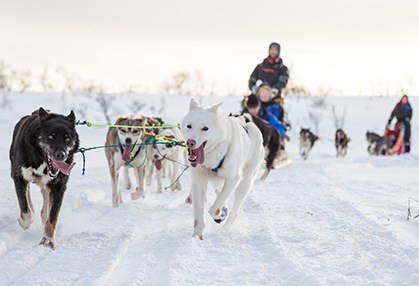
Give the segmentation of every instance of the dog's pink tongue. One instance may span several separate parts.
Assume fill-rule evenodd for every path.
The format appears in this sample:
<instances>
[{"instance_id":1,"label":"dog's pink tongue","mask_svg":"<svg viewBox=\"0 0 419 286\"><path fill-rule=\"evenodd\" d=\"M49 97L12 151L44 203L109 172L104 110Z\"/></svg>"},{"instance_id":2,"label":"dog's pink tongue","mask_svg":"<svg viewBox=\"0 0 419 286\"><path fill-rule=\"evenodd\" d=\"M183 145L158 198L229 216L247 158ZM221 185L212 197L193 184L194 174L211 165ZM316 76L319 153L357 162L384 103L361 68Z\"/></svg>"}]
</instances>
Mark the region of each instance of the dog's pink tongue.
<instances>
[{"instance_id":1,"label":"dog's pink tongue","mask_svg":"<svg viewBox=\"0 0 419 286\"><path fill-rule=\"evenodd\" d=\"M193 161L190 160L191 165L192 167L196 167L198 164L202 164L203 163L205 159L204 150L204 144L201 145L201 146L195 149L189 149L189 159L195 157L197 158Z\"/></svg>"},{"instance_id":2,"label":"dog's pink tongue","mask_svg":"<svg viewBox=\"0 0 419 286\"><path fill-rule=\"evenodd\" d=\"M131 152L133 148L133 146L126 146L124 149L123 153L122 158L124 161L131 161Z\"/></svg>"},{"instance_id":3,"label":"dog's pink tongue","mask_svg":"<svg viewBox=\"0 0 419 286\"><path fill-rule=\"evenodd\" d=\"M154 163L157 170L161 170L162 166L162 160L160 159L158 160L156 160L155 163Z\"/></svg>"},{"instance_id":4,"label":"dog's pink tongue","mask_svg":"<svg viewBox=\"0 0 419 286\"><path fill-rule=\"evenodd\" d=\"M53 167L57 169L63 173L63 174L68 175L69 175L71 171L75 164L74 162L70 164L65 163L67 162L61 161L57 161L51 160L52 162Z\"/></svg>"}]
</instances>

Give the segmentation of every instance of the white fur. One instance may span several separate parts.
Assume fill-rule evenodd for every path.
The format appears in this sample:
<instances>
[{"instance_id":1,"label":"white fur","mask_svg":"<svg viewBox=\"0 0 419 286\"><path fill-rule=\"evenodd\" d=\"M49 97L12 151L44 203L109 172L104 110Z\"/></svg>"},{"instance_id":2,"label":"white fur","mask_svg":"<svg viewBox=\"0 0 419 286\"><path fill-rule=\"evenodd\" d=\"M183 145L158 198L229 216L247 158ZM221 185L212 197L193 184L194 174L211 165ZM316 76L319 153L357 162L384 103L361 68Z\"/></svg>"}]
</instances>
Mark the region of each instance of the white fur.
<instances>
[{"instance_id":1,"label":"white fur","mask_svg":"<svg viewBox=\"0 0 419 286\"><path fill-rule=\"evenodd\" d=\"M119 150L113 154L113 162L112 166L115 170L116 176L112 181L112 197L113 207L118 207L120 203L122 203L121 191L119 189L119 172L121 168L124 168L124 179L126 188L128 189L132 186L128 176L128 168L132 168L126 165L126 162L122 158L122 154ZM131 199L135 200L145 196L145 182L144 184L145 176L145 165L144 167L145 159L145 149L143 146L138 155L132 160L130 164L137 167L142 166L134 170L135 175L137 182L137 187L135 192L131 193ZM140 146L135 146L130 154L134 155L137 151Z\"/></svg>"},{"instance_id":2,"label":"white fur","mask_svg":"<svg viewBox=\"0 0 419 286\"><path fill-rule=\"evenodd\" d=\"M21 167L21 169L22 175L25 180L29 182L37 183L41 188L47 184L52 178L47 174L45 176L44 171L47 167L47 163L43 162L38 168L28 167L29 168Z\"/></svg>"},{"instance_id":3,"label":"white fur","mask_svg":"<svg viewBox=\"0 0 419 286\"><path fill-rule=\"evenodd\" d=\"M169 148L164 144L158 144L158 143L154 146L149 144L147 155L148 159L147 168L147 177L146 179L147 185L151 185L151 179L155 171L157 182L157 193L163 193L164 188L163 187L162 180L165 176L168 177L171 183L175 183L171 187L172 191L181 191L181 185L180 181L175 182L179 178L181 169L182 166L178 163L184 163L185 152L186 150L182 147L178 146L174 146ZM182 141L183 138L178 128L174 128L172 129L160 129L158 135L163 138L168 137L168 138L173 137L177 141ZM162 163L162 168L158 171L153 162L157 159L161 160L164 156Z\"/></svg>"},{"instance_id":4,"label":"white fur","mask_svg":"<svg viewBox=\"0 0 419 286\"><path fill-rule=\"evenodd\" d=\"M209 181L217 190L217 197L209 212L213 219L220 219L222 209L228 197L234 192L235 197L233 206L228 215L225 226L231 226L234 222L245 198L252 188L258 171L264 159L264 150L262 142L262 136L258 128L252 123L243 124L238 118L222 115L217 111L221 103L209 108L201 108L192 98L189 112L182 121L181 130L185 140L194 139L197 147L206 141L205 151L205 161L196 167L191 167L192 183L192 198L194 213L194 235L203 240L204 221L203 214L207 186ZM222 166L216 173L210 170L217 167L223 158L225 158ZM208 127L208 131L203 131L202 127ZM191 124L191 128L186 127Z\"/></svg>"}]
</instances>

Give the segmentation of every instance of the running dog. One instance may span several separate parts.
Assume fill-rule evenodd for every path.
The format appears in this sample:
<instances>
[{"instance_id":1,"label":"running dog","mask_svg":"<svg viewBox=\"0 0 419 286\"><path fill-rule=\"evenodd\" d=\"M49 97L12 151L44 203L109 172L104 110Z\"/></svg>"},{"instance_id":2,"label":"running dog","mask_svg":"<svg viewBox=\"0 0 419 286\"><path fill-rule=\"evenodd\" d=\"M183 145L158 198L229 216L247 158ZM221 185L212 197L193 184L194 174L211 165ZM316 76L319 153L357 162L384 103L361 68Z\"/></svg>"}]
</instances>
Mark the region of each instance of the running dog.
<instances>
[{"instance_id":1,"label":"running dog","mask_svg":"<svg viewBox=\"0 0 419 286\"><path fill-rule=\"evenodd\" d=\"M350 141L350 137L349 139L347 135L342 129L338 129L335 134L335 144L337 157L343 157L347 154L348 144Z\"/></svg>"},{"instance_id":2,"label":"running dog","mask_svg":"<svg viewBox=\"0 0 419 286\"><path fill-rule=\"evenodd\" d=\"M305 161L308 157L309 153L313 147L315 142L320 138L310 131L310 128L306 129L305 128L301 128L300 135L300 154Z\"/></svg>"},{"instance_id":3,"label":"running dog","mask_svg":"<svg viewBox=\"0 0 419 286\"><path fill-rule=\"evenodd\" d=\"M276 158L281 156L281 153L285 153L285 143L283 138L279 134L277 130L267 122L260 118L252 115L248 113L244 113L237 117L243 118L245 123L253 122L259 129L262 134L263 140L263 146L265 147L266 155L266 168L260 180L265 180L268 175L270 170L274 168L274 162Z\"/></svg>"},{"instance_id":4,"label":"running dog","mask_svg":"<svg viewBox=\"0 0 419 286\"><path fill-rule=\"evenodd\" d=\"M366 136L366 138L368 142L368 146L367 150L370 155L387 155L388 149L392 147L391 140L387 137L385 136L381 136L375 133L367 131Z\"/></svg>"},{"instance_id":5,"label":"running dog","mask_svg":"<svg viewBox=\"0 0 419 286\"><path fill-rule=\"evenodd\" d=\"M12 143L10 147L11 175L13 180L20 209L19 223L23 229L27 230L33 221L32 217L34 210L30 195L30 183L35 183L40 187L43 197L43 204L41 212L41 216L44 227L44 234L40 243L53 249L56 247L55 236L59 214L70 173L74 165L72 156L78 151L79 143L78 135L75 129L75 116L73 111L67 116L51 113L41 108L30 115L22 117L14 129Z\"/></svg>"},{"instance_id":6,"label":"running dog","mask_svg":"<svg viewBox=\"0 0 419 286\"><path fill-rule=\"evenodd\" d=\"M119 117L114 124L120 127L110 127L107 133L105 145L108 146L113 146L105 149L105 153L108 163L112 184L112 206L117 207L122 203L122 199L118 184L120 169L124 167L124 179L126 189L131 189L131 184L128 173L128 169L133 167L137 183L136 191L131 193L131 199L135 200L145 196L145 180L146 148L142 145L150 140L151 136L147 134L141 126L148 126L147 118L137 118Z\"/></svg>"},{"instance_id":7,"label":"running dog","mask_svg":"<svg viewBox=\"0 0 419 286\"><path fill-rule=\"evenodd\" d=\"M220 223L228 217L224 227L228 227L233 224L246 197L252 188L258 171L264 160L263 139L261 133L255 124L251 123L243 124L239 119L220 114L218 109L222 103L209 108L200 107L195 100L191 99L189 111L183 120L181 126L181 131L185 139L188 150L188 159L191 166L192 188L192 200L194 212L194 230L193 235L203 239L204 221L203 214L207 187L209 181L217 191L217 197L214 203L209 209L209 213L216 223ZM225 205L226 201L233 192L234 194L234 202L230 215Z\"/></svg>"},{"instance_id":8,"label":"running dog","mask_svg":"<svg viewBox=\"0 0 419 286\"><path fill-rule=\"evenodd\" d=\"M148 165L147 176L147 184L151 185L151 178L154 172L156 172L157 184L157 193L161 194L163 191L162 179L166 174L169 178L170 182L174 184L170 187L172 191L181 191L181 184L178 180L180 175L180 164L183 163L186 156L184 148L173 144L169 141L178 142L183 141L182 136L178 128L166 128L164 129L158 129L157 134L157 138L168 142L166 143L154 142L153 144L148 146L148 156L150 164Z\"/></svg>"}]
</instances>

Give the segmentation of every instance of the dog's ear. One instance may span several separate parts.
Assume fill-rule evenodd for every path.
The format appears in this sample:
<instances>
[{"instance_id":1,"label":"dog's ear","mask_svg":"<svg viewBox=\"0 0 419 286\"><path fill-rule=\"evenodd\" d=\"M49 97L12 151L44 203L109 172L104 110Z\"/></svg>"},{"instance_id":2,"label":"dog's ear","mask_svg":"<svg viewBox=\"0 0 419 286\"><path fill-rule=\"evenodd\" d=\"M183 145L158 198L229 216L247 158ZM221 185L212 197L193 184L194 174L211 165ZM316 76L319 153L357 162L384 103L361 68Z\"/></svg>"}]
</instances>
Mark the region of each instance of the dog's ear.
<instances>
[{"instance_id":1,"label":"dog's ear","mask_svg":"<svg viewBox=\"0 0 419 286\"><path fill-rule=\"evenodd\" d=\"M73 111L73 109L67 117L71 122L74 126L75 122L76 117L75 119L75 115Z\"/></svg>"},{"instance_id":2,"label":"dog's ear","mask_svg":"<svg viewBox=\"0 0 419 286\"><path fill-rule=\"evenodd\" d=\"M44 120L45 120L49 113L46 111L41 107L40 108L38 111L38 114L41 121Z\"/></svg>"},{"instance_id":3,"label":"dog's ear","mask_svg":"<svg viewBox=\"0 0 419 286\"><path fill-rule=\"evenodd\" d=\"M127 117L119 117L115 122L114 126L115 125L121 125L121 122L128 119Z\"/></svg>"},{"instance_id":4,"label":"dog's ear","mask_svg":"<svg viewBox=\"0 0 419 286\"><path fill-rule=\"evenodd\" d=\"M219 108L223 103L224 102L221 102L209 108L210 111L216 113L217 113Z\"/></svg>"},{"instance_id":5,"label":"dog's ear","mask_svg":"<svg viewBox=\"0 0 419 286\"><path fill-rule=\"evenodd\" d=\"M193 98L191 98L189 110L192 110L198 108L199 105L198 105L197 101Z\"/></svg>"},{"instance_id":6,"label":"dog's ear","mask_svg":"<svg viewBox=\"0 0 419 286\"><path fill-rule=\"evenodd\" d=\"M154 124L155 123L151 122L148 121L152 121L148 119L150 118L144 117L143 116L140 120L141 124L144 126L150 123L151 123L150 125Z\"/></svg>"}]
</instances>

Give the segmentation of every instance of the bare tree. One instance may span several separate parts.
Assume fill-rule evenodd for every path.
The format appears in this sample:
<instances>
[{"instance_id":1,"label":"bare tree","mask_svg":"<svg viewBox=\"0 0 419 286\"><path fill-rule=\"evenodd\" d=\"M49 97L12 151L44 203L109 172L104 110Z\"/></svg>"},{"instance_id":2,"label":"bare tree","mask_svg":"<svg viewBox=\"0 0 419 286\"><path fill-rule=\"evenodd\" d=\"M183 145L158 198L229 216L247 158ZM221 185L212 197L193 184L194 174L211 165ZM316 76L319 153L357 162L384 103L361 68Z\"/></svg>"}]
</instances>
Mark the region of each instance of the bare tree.
<instances>
[{"instance_id":1,"label":"bare tree","mask_svg":"<svg viewBox=\"0 0 419 286\"><path fill-rule=\"evenodd\" d=\"M327 106L327 95L322 95L324 96L318 96L312 97L311 102L312 100L312 106L318 108L326 108Z\"/></svg>"},{"instance_id":2,"label":"bare tree","mask_svg":"<svg viewBox=\"0 0 419 286\"><path fill-rule=\"evenodd\" d=\"M107 122L107 124L112 124L110 112L111 112L111 105L115 97L111 95L106 95L102 93L98 93L96 97L96 102L98 103L101 110L102 111Z\"/></svg>"},{"instance_id":3,"label":"bare tree","mask_svg":"<svg viewBox=\"0 0 419 286\"><path fill-rule=\"evenodd\" d=\"M5 94L3 94L1 99L0 106L1 109L7 109L5 108L11 109L12 105L8 95L6 92Z\"/></svg>"},{"instance_id":4,"label":"bare tree","mask_svg":"<svg viewBox=\"0 0 419 286\"><path fill-rule=\"evenodd\" d=\"M132 115L137 115L146 105L147 104L137 101L133 101L132 104L129 105L129 110L130 110Z\"/></svg>"},{"instance_id":5,"label":"bare tree","mask_svg":"<svg viewBox=\"0 0 419 286\"><path fill-rule=\"evenodd\" d=\"M11 70L9 65L7 65L2 59L0 62L0 89L4 89L8 91L10 91L11 87L10 70Z\"/></svg>"},{"instance_id":6,"label":"bare tree","mask_svg":"<svg viewBox=\"0 0 419 286\"><path fill-rule=\"evenodd\" d=\"M42 72L39 77L39 81L42 87L44 92L49 92L53 90L53 86L51 82L50 81L50 76L49 67L45 67L43 71Z\"/></svg>"},{"instance_id":7,"label":"bare tree","mask_svg":"<svg viewBox=\"0 0 419 286\"><path fill-rule=\"evenodd\" d=\"M320 124L322 120L322 113L318 112L309 112L309 118L310 122L314 125L316 132L317 136L318 134L319 136Z\"/></svg>"},{"instance_id":8,"label":"bare tree","mask_svg":"<svg viewBox=\"0 0 419 286\"><path fill-rule=\"evenodd\" d=\"M22 70L24 71L20 71L17 75L17 80L19 85L20 93L22 93L28 90L31 86L31 72L28 70Z\"/></svg>"},{"instance_id":9,"label":"bare tree","mask_svg":"<svg viewBox=\"0 0 419 286\"><path fill-rule=\"evenodd\" d=\"M175 74L174 74L172 78L162 83L161 88L161 92L170 94L199 95L205 95L206 92L209 92L209 95L213 95L214 85L210 86L208 91L202 75L201 70L195 69L192 73L185 71L181 71Z\"/></svg>"},{"instance_id":10,"label":"bare tree","mask_svg":"<svg viewBox=\"0 0 419 286\"><path fill-rule=\"evenodd\" d=\"M336 112L336 107L334 104L332 107L332 113L334 120L335 128L338 129L343 129L344 127L346 115L346 108L345 108L343 113L342 116L339 117Z\"/></svg>"}]
</instances>

